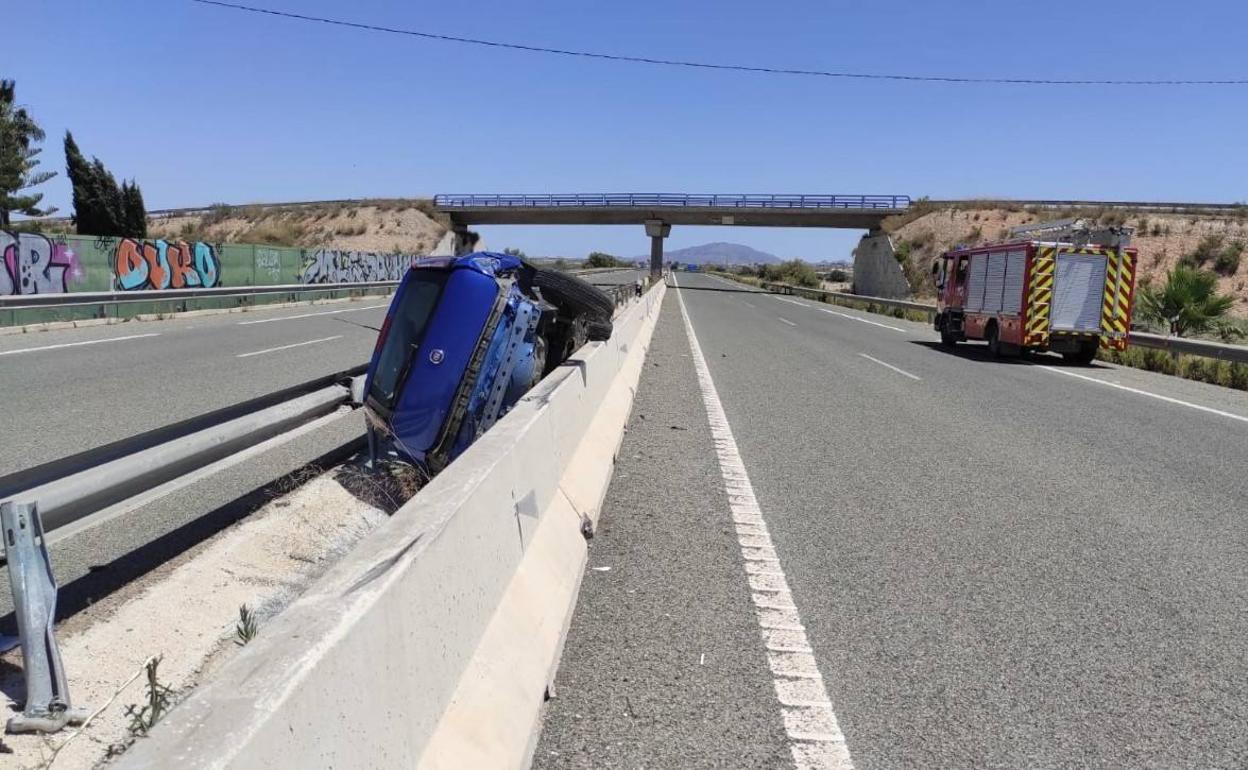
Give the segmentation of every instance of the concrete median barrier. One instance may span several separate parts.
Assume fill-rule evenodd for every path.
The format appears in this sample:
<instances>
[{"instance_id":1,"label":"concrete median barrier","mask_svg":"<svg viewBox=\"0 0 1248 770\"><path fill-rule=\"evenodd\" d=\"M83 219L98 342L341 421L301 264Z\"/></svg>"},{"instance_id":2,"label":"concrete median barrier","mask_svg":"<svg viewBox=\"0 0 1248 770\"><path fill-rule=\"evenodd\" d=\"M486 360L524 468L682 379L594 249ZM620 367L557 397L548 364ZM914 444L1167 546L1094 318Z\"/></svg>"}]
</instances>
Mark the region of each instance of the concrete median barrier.
<instances>
[{"instance_id":1,"label":"concrete median barrier","mask_svg":"<svg viewBox=\"0 0 1248 770\"><path fill-rule=\"evenodd\" d=\"M587 556L582 530L595 524L665 290L661 283L616 318L612 340L587 345L527 395L505 418L331 570L208 681L175 708L149 739L137 742L120 761L118 768L206 768L335 767L508 768L528 765L546 689L553 678Z\"/></svg>"}]
</instances>

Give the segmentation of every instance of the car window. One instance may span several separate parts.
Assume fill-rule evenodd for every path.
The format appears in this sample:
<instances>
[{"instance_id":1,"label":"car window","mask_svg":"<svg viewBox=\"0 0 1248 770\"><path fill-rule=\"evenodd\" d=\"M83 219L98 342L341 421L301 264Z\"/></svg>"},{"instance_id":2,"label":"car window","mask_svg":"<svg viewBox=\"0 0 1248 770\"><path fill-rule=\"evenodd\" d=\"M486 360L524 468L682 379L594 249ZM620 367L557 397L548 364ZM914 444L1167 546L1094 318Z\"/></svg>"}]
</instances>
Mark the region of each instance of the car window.
<instances>
[{"instance_id":1,"label":"car window","mask_svg":"<svg viewBox=\"0 0 1248 770\"><path fill-rule=\"evenodd\" d=\"M380 353L370 389L370 395L387 406L393 406L404 373L412 356L419 345L427 323L449 274L447 271L422 271L416 272L404 292L401 304L394 308L388 323L389 327Z\"/></svg>"}]
</instances>

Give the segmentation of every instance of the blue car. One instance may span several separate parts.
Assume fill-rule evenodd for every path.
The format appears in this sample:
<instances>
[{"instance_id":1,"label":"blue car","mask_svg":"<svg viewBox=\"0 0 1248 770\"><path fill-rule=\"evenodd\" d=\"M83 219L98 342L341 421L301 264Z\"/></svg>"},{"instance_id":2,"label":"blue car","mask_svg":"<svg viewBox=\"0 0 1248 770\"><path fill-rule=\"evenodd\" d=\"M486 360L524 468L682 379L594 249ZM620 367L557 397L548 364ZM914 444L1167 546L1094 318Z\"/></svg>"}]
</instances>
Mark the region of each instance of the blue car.
<instances>
[{"instance_id":1,"label":"blue car","mask_svg":"<svg viewBox=\"0 0 1248 770\"><path fill-rule=\"evenodd\" d=\"M431 476L443 468L504 414L547 373L587 341L609 339L614 302L597 288L569 274L535 267L517 256L479 251L459 258L430 258L417 261L403 277L387 312L366 376L364 408L369 427L393 443L396 450Z\"/></svg>"}]
</instances>

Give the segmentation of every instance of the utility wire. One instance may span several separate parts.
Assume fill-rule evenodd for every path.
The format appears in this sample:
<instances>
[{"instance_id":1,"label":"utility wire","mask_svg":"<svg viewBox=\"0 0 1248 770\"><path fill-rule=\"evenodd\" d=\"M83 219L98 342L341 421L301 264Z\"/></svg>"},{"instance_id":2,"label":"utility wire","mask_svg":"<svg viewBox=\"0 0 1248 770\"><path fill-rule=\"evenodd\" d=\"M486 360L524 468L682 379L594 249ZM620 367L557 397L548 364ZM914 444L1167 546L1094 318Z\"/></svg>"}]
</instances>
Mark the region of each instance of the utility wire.
<instances>
[{"instance_id":1,"label":"utility wire","mask_svg":"<svg viewBox=\"0 0 1248 770\"><path fill-rule=\"evenodd\" d=\"M440 41L530 52L631 63L725 71L848 79L951 83L962 84L1087 85L1159 86L1228 85L1248 85L1248 79L1078 79L971 77L828 71L782 68L662 59L543 47L447 35L354 22L250 6L217 0L190 0L197 3L253 13L383 33L402 35Z\"/></svg>"}]
</instances>

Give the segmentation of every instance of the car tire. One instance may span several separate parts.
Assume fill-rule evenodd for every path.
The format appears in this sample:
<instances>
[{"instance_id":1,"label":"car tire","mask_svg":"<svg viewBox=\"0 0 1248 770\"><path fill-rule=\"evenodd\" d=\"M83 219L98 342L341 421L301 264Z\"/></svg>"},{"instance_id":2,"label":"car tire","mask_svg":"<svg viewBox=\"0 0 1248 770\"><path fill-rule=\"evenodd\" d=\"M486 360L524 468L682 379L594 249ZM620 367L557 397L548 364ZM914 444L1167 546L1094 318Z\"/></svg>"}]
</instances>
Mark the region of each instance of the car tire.
<instances>
[{"instance_id":1,"label":"car tire","mask_svg":"<svg viewBox=\"0 0 1248 770\"><path fill-rule=\"evenodd\" d=\"M586 329L587 341L606 341L610 339L613 331L613 325L612 321L601 321L596 320L587 322Z\"/></svg>"},{"instance_id":2,"label":"car tire","mask_svg":"<svg viewBox=\"0 0 1248 770\"><path fill-rule=\"evenodd\" d=\"M602 319L610 319L615 305L609 296L591 284L577 277L563 272L536 267L531 283L540 290L544 299L570 311L569 315L588 315Z\"/></svg>"}]
</instances>

